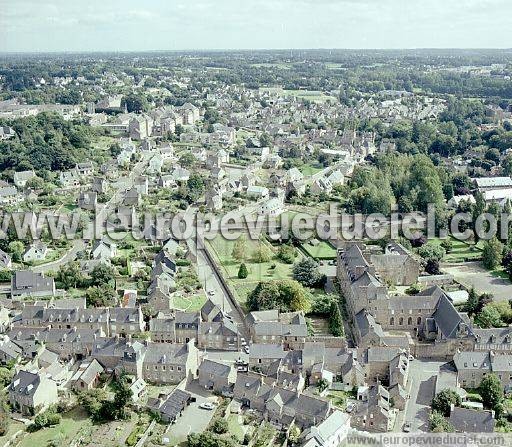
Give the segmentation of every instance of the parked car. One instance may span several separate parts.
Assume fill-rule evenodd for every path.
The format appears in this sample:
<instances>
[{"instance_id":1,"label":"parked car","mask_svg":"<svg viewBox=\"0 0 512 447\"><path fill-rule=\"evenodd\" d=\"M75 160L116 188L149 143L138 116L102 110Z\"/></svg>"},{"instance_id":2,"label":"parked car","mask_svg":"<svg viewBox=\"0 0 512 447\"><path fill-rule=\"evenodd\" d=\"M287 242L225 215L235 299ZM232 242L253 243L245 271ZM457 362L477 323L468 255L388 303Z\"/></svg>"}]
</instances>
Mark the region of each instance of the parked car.
<instances>
[{"instance_id":1,"label":"parked car","mask_svg":"<svg viewBox=\"0 0 512 447\"><path fill-rule=\"evenodd\" d=\"M403 428L403 432L407 433L411 431L411 423L409 422L405 422Z\"/></svg>"},{"instance_id":2,"label":"parked car","mask_svg":"<svg viewBox=\"0 0 512 447\"><path fill-rule=\"evenodd\" d=\"M247 354L248 354L250 353L249 346L248 347L247 345L243 347L244 352Z\"/></svg>"},{"instance_id":3,"label":"parked car","mask_svg":"<svg viewBox=\"0 0 512 447\"><path fill-rule=\"evenodd\" d=\"M346 411L347 413L351 413L355 408L355 403L351 402L349 402L346 407Z\"/></svg>"},{"instance_id":4,"label":"parked car","mask_svg":"<svg viewBox=\"0 0 512 447\"><path fill-rule=\"evenodd\" d=\"M213 410L215 407L215 405L209 402L204 402L199 405L199 408L209 410Z\"/></svg>"},{"instance_id":5,"label":"parked car","mask_svg":"<svg viewBox=\"0 0 512 447\"><path fill-rule=\"evenodd\" d=\"M415 359L413 355L409 355L408 358L409 361L413 361Z\"/></svg>"},{"instance_id":6,"label":"parked car","mask_svg":"<svg viewBox=\"0 0 512 447\"><path fill-rule=\"evenodd\" d=\"M246 346L247 344L247 343L244 337L242 337L240 338L241 344L242 346Z\"/></svg>"},{"instance_id":7,"label":"parked car","mask_svg":"<svg viewBox=\"0 0 512 447\"><path fill-rule=\"evenodd\" d=\"M209 296L211 296L215 295L215 291L214 290L210 290L207 292Z\"/></svg>"}]
</instances>

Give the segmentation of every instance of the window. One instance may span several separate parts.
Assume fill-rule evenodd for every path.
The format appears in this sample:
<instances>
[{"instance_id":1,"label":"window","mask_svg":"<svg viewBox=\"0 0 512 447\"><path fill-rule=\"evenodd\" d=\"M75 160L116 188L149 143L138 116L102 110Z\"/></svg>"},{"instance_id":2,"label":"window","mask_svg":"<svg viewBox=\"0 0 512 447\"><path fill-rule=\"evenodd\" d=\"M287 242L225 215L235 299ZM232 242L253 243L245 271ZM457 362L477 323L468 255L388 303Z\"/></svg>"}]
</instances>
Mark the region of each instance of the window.
<instances>
[{"instance_id":1,"label":"window","mask_svg":"<svg viewBox=\"0 0 512 447\"><path fill-rule=\"evenodd\" d=\"M403 325L403 317L400 317L399 320L399 325Z\"/></svg>"},{"instance_id":2,"label":"window","mask_svg":"<svg viewBox=\"0 0 512 447\"><path fill-rule=\"evenodd\" d=\"M421 317L418 317L417 320L417 325L420 325L421 323L421 319L422 321Z\"/></svg>"},{"instance_id":3,"label":"window","mask_svg":"<svg viewBox=\"0 0 512 447\"><path fill-rule=\"evenodd\" d=\"M411 325L412 325L412 317L409 317L408 319L408 323L406 324Z\"/></svg>"},{"instance_id":4,"label":"window","mask_svg":"<svg viewBox=\"0 0 512 447\"><path fill-rule=\"evenodd\" d=\"M390 324L392 327L395 323L394 317L391 317L390 320Z\"/></svg>"}]
</instances>

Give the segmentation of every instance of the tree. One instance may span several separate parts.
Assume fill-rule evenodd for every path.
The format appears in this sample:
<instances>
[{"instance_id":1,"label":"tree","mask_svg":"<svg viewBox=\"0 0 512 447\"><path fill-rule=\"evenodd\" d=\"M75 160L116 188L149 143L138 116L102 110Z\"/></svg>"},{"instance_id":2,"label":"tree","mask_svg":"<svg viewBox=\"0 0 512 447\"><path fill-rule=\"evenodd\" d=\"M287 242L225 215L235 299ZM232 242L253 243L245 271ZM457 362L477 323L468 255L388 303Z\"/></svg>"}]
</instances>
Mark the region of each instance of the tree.
<instances>
[{"instance_id":1,"label":"tree","mask_svg":"<svg viewBox=\"0 0 512 447\"><path fill-rule=\"evenodd\" d=\"M486 269L493 270L501 264L502 260L503 244L495 237L485 243L482 252L482 263Z\"/></svg>"},{"instance_id":2,"label":"tree","mask_svg":"<svg viewBox=\"0 0 512 447\"><path fill-rule=\"evenodd\" d=\"M4 367L0 367L0 385L3 389L4 388L11 382L13 375L13 371L12 371L8 368Z\"/></svg>"},{"instance_id":3,"label":"tree","mask_svg":"<svg viewBox=\"0 0 512 447\"><path fill-rule=\"evenodd\" d=\"M139 113L149 110L149 103L146 97L142 95L138 94L130 93L132 94L127 95L122 98L122 107L126 106L128 112L130 113L134 112Z\"/></svg>"},{"instance_id":4,"label":"tree","mask_svg":"<svg viewBox=\"0 0 512 447\"><path fill-rule=\"evenodd\" d=\"M264 310L277 309L283 312L290 311L302 311L305 313L309 312L311 305L311 300L310 295L298 281L286 279L280 280L259 282L255 289L248 295L247 303L250 310Z\"/></svg>"},{"instance_id":5,"label":"tree","mask_svg":"<svg viewBox=\"0 0 512 447\"><path fill-rule=\"evenodd\" d=\"M502 409L502 405L504 400L504 391L499 378L495 374L491 373L484 377L478 389L485 407L493 410L498 413Z\"/></svg>"},{"instance_id":6,"label":"tree","mask_svg":"<svg viewBox=\"0 0 512 447\"><path fill-rule=\"evenodd\" d=\"M456 406L461 406L461 397L454 391L450 389L444 389L436 395L432 401L432 409L447 417L450 415L450 409L452 404Z\"/></svg>"},{"instance_id":7,"label":"tree","mask_svg":"<svg viewBox=\"0 0 512 447\"><path fill-rule=\"evenodd\" d=\"M238 273L238 277L239 279L243 279L247 278L249 272L245 264L246 263L242 263L239 268Z\"/></svg>"},{"instance_id":8,"label":"tree","mask_svg":"<svg viewBox=\"0 0 512 447\"><path fill-rule=\"evenodd\" d=\"M297 255L297 253L294 247L288 244L282 244L279 248L277 256L279 259L285 263L289 264L293 264L295 259Z\"/></svg>"},{"instance_id":9,"label":"tree","mask_svg":"<svg viewBox=\"0 0 512 447\"><path fill-rule=\"evenodd\" d=\"M73 262L68 264L61 266L55 278L60 284L63 289L68 290L72 288L76 288L83 284L84 278L81 272L79 264L77 262Z\"/></svg>"},{"instance_id":10,"label":"tree","mask_svg":"<svg viewBox=\"0 0 512 447\"><path fill-rule=\"evenodd\" d=\"M214 433L218 434L222 434L227 433L228 429L228 423L226 419L222 418L219 417L214 420L211 425L210 430Z\"/></svg>"},{"instance_id":11,"label":"tree","mask_svg":"<svg viewBox=\"0 0 512 447\"><path fill-rule=\"evenodd\" d=\"M267 247L265 243L261 242L260 243L258 247L254 252L253 254L253 258L254 262L258 263L262 263L269 262L272 258L272 254L271 250Z\"/></svg>"},{"instance_id":12,"label":"tree","mask_svg":"<svg viewBox=\"0 0 512 447\"><path fill-rule=\"evenodd\" d=\"M418 249L418 254L423 258L427 260L432 259L439 261L443 259L446 253L444 248L438 245L427 243Z\"/></svg>"},{"instance_id":13,"label":"tree","mask_svg":"<svg viewBox=\"0 0 512 447\"><path fill-rule=\"evenodd\" d=\"M81 392L78 396L78 401L81 405L91 417L93 421L97 421L101 420L102 416L101 411L104 403L107 399L107 395L105 390L101 388L94 388L85 392Z\"/></svg>"},{"instance_id":14,"label":"tree","mask_svg":"<svg viewBox=\"0 0 512 447\"><path fill-rule=\"evenodd\" d=\"M431 259L428 259L425 265L425 271L431 275L438 275L441 273L440 269L440 265L438 260L433 258L429 258Z\"/></svg>"},{"instance_id":15,"label":"tree","mask_svg":"<svg viewBox=\"0 0 512 447\"><path fill-rule=\"evenodd\" d=\"M445 250L446 253L450 253L453 249L453 243L451 239L450 238L446 238L448 239L444 239L441 243L441 247Z\"/></svg>"},{"instance_id":16,"label":"tree","mask_svg":"<svg viewBox=\"0 0 512 447\"><path fill-rule=\"evenodd\" d=\"M196 160L194 156L191 152L185 152L180 156L179 160L179 164L183 167L187 168L193 166Z\"/></svg>"},{"instance_id":17,"label":"tree","mask_svg":"<svg viewBox=\"0 0 512 447\"><path fill-rule=\"evenodd\" d=\"M112 266L101 263L94 268L91 273L91 279L92 285L97 286L101 286L105 285L113 287L113 283L115 279L115 271Z\"/></svg>"},{"instance_id":18,"label":"tree","mask_svg":"<svg viewBox=\"0 0 512 447\"><path fill-rule=\"evenodd\" d=\"M339 305L336 301L332 301L330 306L329 325L329 331L335 336L340 337L344 334L343 322L340 310Z\"/></svg>"},{"instance_id":19,"label":"tree","mask_svg":"<svg viewBox=\"0 0 512 447\"><path fill-rule=\"evenodd\" d=\"M326 390L329 386L329 384L326 379L322 379L324 378L318 380L316 385L319 391L319 393L321 393Z\"/></svg>"},{"instance_id":20,"label":"tree","mask_svg":"<svg viewBox=\"0 0 512 447\"><path fill-rule=\"evenodd\" d=\"M187 195L187 199L189 203L193 203L197 201L203 194L205 189L205 184L203 178L198 174L192 174L187 181L187 188L188 192Z\"/></svg>"},{"instance_id":21,"label":"tree","mask_svg":"<svg viewBox=\"0 0 512 447\"><path fill-rule=\"evenodd\" d=\"M315 287L321 284L323 277L319 271L317 262L312 259L313 258L306 257L296 263L293 267L293 278L297 281L303 285L307 287Z\"/></svg>"},{"instance_id":22,"label":"tree","mask_svg":"<svg viewBox=\"0 0 512 447\"><path fill-rule=\"evenodd\" d=\"M86 300L87 306L102 307L115 306L117 303L117 296L115 290L109 286L104 285L102 286L95 286L89 287L86 291Z\"/></svg>"},{"instance_id":23,"label":"tree","mask_svg":"<svg viewBox=\"0 0 512 447\"><path fill-rule=\"evenodd\" d=\"M19 262L21 261L24 250L24 246L23 242L19 241L13 241L8 244L8 249L14 262Z\"/></svg>"},{"instance_id":24,"label":"tree","mask_svg":"<svg viewBox=\"0 0 512 447\"><path fill-rule=\"evenodd\" d=\"M435 433L444 432L453 432L454 430L453 426L448 422L442 414L436 411L433 411L430 416L429 419L430 430Z\"/></svg>"},{"instance_id":25,"label":"tree","mask_svg":"<svg viewBox=\"0 0 512 447\"><path fill-rule=\"evenodd\" d=\"M210 431L205 431L201 433L192 433L187 436L187 447L235 447L235 443L230 439L214 433Z\"/></svg>"},{"instance_id":26,"label":"tree","mask_svg":"<svg viewBox=\"0 0 512 447\"><path fill-rule=\"evenodd\" d=\"M475 290L473 286L469 291L468 294L468 299L466 303L465 302L464 311L466 312L471 316L473 315L477 312L479 299L478 295Z\"/></svg>"},{"instance_id":27,"label":"tree","mask_svg":"<svg viewBox=\"0 0 512 447\"><path fill-rule=\"evenodd\" d=\"M501 314L499 312L495 307L489 306L485 306L481 311L475 318L475 322L482 328L495 328L503 326L503 322L501 318Z\"/></svg>"},{"instance_id":28,"label":"tree","mask_svg":"<svg viewBox=\"0 0 512 447\"><path fill-rule=\"evenodd\" d=\"M232 257L237 260L240 261L245 259L246 258L247 248L247 242L245 236L242 235L242 236L237 239L234 244L232 252Z\"/></svg>"}]
</instances>

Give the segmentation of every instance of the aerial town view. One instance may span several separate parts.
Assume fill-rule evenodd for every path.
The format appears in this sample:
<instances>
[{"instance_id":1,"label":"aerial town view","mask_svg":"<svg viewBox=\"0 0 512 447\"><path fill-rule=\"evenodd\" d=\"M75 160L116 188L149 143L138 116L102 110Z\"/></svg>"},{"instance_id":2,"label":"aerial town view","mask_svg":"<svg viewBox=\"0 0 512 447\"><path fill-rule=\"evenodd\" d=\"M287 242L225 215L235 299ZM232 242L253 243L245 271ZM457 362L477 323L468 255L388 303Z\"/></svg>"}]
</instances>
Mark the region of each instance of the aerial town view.
<instances>
[{"instance_id":1,"label":"aerial town view","mask_svg":"<svg viewBox=\"0 0 512 447\"><path fill-rule=\"evenodd\" d=\"M512 446L512 244L512 49L512 2L499 0L420 1L384 0L188 0L164 1L0 0L0 447L272 447L332 447L370 445Z\"/></svg>"}]
</instances>

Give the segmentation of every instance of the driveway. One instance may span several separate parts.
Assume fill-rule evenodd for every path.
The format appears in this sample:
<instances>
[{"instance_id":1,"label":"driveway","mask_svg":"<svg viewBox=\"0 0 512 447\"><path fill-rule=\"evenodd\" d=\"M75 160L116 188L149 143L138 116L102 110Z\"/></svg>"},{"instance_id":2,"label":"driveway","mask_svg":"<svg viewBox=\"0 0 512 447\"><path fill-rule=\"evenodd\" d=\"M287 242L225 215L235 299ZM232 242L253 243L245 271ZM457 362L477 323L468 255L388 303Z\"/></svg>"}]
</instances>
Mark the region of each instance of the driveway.
<instances>
[{"instance_id":1,"label":"driveway","mask_svg":"<svg viewBox=\"0 0 512 447\"><path fill-rule=\"evenodd\" d=\"M196 399L196 402L192 402L184 411L181 417L177 420L175 424L170 425L168 430L163 436L163 438L169 438L170 445L176 445L186 441L188 435L192 433L200 433L205 431L211 420L216 410L205 410L198 407L203 402L210 402L215 403L218 398L209 395L205 390L199 389L197 382L193 382L186 386L186 390Z\"/></svg>"},{"instance_id":2,"label":"driveway","mask_svg":"<svg viewBox=\"0 0 512 447\"><path fill-rule=\"evenodd\" d=\"M512 283L507 279L494 276L487 270L481 266L480 262L467 262L462 264L445 264L441 267L443 271L450 274L459 282L468 287L474 287L477 292L482 293L491 293L496 301L508 301L512 293Z\"/></svg>"},{"instance_id":3,"label":"driveway","mask_svg":"<svg viewBox=\"0 0 512 447\"><path fill-rule=\"evenodd\" d=\"M411 426L411 432L428 431L428 420L430 412L430 405L435 393L435 388L436 378L439 374L440 369L446 362L423 361L417 359L410 362L408 389L410 396L405 409L399 416L395 425L395 431L402 431L404 422L410 422Z\"/></svg>"}]
</instances>

